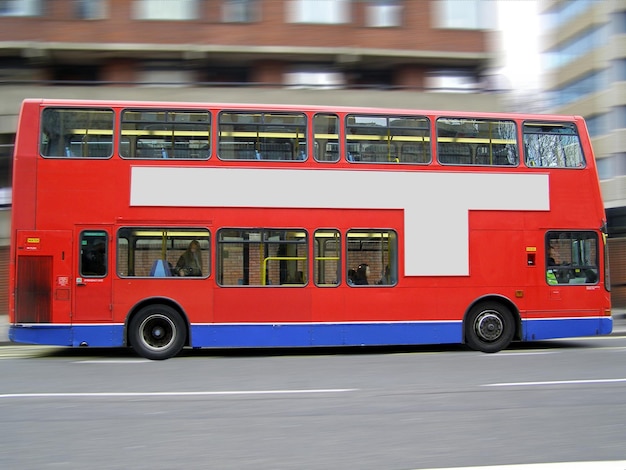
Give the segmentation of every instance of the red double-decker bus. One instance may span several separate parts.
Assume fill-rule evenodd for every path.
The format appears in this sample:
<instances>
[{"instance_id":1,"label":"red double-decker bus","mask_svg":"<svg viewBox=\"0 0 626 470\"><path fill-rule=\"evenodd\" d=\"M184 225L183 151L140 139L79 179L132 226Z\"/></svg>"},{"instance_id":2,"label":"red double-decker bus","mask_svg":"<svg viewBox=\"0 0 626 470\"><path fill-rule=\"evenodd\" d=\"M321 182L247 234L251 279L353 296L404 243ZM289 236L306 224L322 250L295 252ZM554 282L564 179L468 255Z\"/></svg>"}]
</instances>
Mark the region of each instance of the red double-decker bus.
<instances>
[{"instance_id":1,"label":"red double-decker bus","mask_svg":"<svg viewBox=\"0 0 626 470\"><path fill-rule=\"evenodd\" d=\"M476 350L495 353L515 341L608 334L612 330L605 235L605 217L594 158L586 125L581 117L310 106L27 100L22 105L15 147L10 282L10 339L15 342L73 346L130 347L146 358L163 359L176 355L184 347L295 347L464 343Z\"/></svg>"}]
</instances>

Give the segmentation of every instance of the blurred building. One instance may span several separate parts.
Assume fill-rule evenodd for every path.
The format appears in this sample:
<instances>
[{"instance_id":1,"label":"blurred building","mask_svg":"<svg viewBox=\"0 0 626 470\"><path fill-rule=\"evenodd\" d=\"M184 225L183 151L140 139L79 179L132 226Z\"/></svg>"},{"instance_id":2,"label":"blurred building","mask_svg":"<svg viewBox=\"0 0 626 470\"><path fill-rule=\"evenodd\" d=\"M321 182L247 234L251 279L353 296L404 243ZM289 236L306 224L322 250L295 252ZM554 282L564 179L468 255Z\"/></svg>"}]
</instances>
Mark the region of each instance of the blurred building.
<instances>
[{"instance_id":1,"label":"blurred building","mask_svg":"<svg viewBox=\"0 0 626 470\"><path fill-rule=\"evenodd\" d=\"M545 73L544 84L551 112L581 115L585 117L593 142L608 220L611 270L613 289L612 295L614 304L620 307L626 306L626 0L541 0L542 26L544 30L542 56Z\"/></svg>"},{"instance_id":2,"label":"blurred building","mask_svg":"<svg viewBox=\"0 0 626 470\"><path fill-rule=\"evenodd\" d=\"M377 106L406 108L502 111L501 94L487 92L489 71L497 64L493 39L497 2L478 0L49 0L0 0L0 156L0 188L10 186L10 155L21 100L30 97L188 101L290 103ZM3 229L0 233L0 266L5 266L8 239L7 210ZM0 288L3 284L5 268L0 268ZM0 314L5 304L0 294Z\"/></svg>"}]
</instances>

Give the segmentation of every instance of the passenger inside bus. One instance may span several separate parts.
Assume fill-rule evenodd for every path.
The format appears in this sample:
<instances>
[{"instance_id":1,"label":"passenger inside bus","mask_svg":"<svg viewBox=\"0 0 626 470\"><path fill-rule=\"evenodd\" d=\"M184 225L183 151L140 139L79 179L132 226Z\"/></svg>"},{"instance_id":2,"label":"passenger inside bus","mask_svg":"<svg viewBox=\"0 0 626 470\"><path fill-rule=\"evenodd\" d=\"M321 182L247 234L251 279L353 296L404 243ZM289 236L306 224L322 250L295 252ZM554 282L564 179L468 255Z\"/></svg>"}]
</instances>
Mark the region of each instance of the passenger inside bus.
<instances>
[{"instance_id":1,"label":"passenger inside bus","mask_svg":"<svg viewBox=\"0 0 626 470\"><path fill-rule=\"evenodd\" d=\"M368 264L363 263L358 266L355 277L354 284L357 285L369 285L368 278L370 274L370 268Z\"/></svg>"},{"instance_id":2,"label":"passenger inside bus","mask_svg":"<svg viewBox=\"0 0 626 470\"><path fill-rule=\"evenodd\" d=\"M200 243L196 240L192 240L185 252L180 257L175 268L175 272L180 276L202 276L202 263L200 251Z\"/></svg>"}]
</instances>

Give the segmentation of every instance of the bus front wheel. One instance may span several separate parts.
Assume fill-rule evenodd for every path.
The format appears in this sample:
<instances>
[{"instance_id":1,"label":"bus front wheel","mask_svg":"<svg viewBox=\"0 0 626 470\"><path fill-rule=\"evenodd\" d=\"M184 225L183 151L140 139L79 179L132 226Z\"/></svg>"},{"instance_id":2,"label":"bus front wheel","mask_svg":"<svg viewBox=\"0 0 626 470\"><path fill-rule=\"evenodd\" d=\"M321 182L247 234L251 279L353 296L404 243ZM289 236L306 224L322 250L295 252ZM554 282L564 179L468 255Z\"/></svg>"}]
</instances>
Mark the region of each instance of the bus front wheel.
<instances>
[{"instance_id":1,"label":"bus front wheel","mask_svg":"<svg viewBox=\"0 0 626 470\"><path fill-rule=\"evenodd\" d=\"M178 354L182 349L186 341L186 324L176 310L166 305L151 305L143 308L132 318L129 327L129 341L132 348L141 356L149 359L158 360L168 359Z\"/></svg>"},{"instance_id":2,"label":"bus front wheel","mask_svg":"<svg viewBox=\"0 0 626 470\"><path fill-rule=\"evenodd\" d=\"M497 302L485 302L477 305L472 308L467 316L465 325L466 343L470 348L487 353L492 353L497 352L509 346L513 338L515 331L515 326L513 316L510 310L503 305Z\"/></svg>"}]
</instances>

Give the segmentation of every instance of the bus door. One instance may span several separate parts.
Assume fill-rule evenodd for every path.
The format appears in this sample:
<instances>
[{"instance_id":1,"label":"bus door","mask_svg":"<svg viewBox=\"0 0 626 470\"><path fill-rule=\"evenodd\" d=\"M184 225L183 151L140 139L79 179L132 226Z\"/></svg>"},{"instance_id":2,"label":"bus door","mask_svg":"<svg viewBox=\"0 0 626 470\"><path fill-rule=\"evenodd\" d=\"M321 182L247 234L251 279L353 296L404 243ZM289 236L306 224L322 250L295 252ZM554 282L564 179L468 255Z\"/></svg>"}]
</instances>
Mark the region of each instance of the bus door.
<instances>
[{"instance_id":1,"label":"bus door","mask_svg":"<svg viewBox=\"0 0 626 470\"><path fill-rule=\"evenodd\" d=\"M107 227L98 227L78 226L76 232L78 242L75 249L76 253L74 284L74 306L72 318L72 322L97 321L112 320L112 302L111 244L111 229Z\"/></svg>"},{"instance_id":2,"label":"bus door","mask_svg":"<svg viewBox=\"0 0 626 470\"><path fill-rule=\"evenodd\" d=\"M14 301L15 323L36 323L69 322L71 305L70 294L72 235L71 231L49 231L19 230L17 234L16 251L17 255L16 264Z\"/></svg>"}]
</instances>

